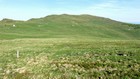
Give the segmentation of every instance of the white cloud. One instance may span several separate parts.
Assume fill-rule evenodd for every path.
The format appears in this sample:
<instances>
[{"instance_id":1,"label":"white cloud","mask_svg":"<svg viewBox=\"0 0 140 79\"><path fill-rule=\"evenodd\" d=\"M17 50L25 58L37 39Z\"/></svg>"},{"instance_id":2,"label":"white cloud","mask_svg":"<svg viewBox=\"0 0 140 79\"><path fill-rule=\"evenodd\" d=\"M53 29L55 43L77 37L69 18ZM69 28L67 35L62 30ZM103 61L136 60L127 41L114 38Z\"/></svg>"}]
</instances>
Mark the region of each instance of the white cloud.
<instances>
[{"instance_id":1,"label":"white cloud","mask_svg":"<svg viewBox=\"0 0 140 79\"><path fill-rule=\"evenodd\" d=\"M116 7L117 5L116 6L117 2L116 0L109 0L109 1L97 4L89 7L89 9L117 9L119 7Z\"/></svg>"},{"instance_id":2,"label":"white cloud","mask_svg":"<svg viewBox=\"0 0 140 79\"><path fill-rule=\"evenodd\" d=\"M108 0L108 1L96 4L88 7L85 11L85 13L93 14L94 15L101 16L113 19L120 21L131 22L137 22L135 21L139 22L138 21L140 22L140 17L138 17L140 13L140 9L138 8L136 8L132 6L126 6L120 5L119 1L117 0Z\"/></svg>"}]
</instances>

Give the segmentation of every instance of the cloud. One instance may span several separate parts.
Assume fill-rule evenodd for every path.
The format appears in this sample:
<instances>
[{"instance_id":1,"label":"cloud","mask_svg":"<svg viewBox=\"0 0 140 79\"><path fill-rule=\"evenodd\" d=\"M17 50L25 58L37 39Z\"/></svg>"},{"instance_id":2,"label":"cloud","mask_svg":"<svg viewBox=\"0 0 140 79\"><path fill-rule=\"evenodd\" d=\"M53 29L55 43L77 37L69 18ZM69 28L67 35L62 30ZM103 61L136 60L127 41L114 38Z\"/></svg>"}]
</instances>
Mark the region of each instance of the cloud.
<instances>
[{"instance_id":1,"label":"cloud","mask_svg":"<svg viewBox=\"0 0 140 79\"><path fill-rule=\"evenodd\" d=\"M123 2L119 0L103 0L105 1L97 4L89 5L91 6L87 7L87 10L86 8L85 13L93 14L94 15L106 17L117 20L121 21L130 22L140 22L140 18L139 16L140 12L140 8L136 7L133 1L132 0L133 3L134 4L130 6L130 5L129 4L133 4L131 2L131 1L123 1ZM129 3L128 5L127 2L128 3Z\"/></svg>"},{"instance_id":2,"label":"cloud","mask_svg":"<svg viewBox=\"0 0 140 79\"><path fill-rule=\"evenodd\" d=\"M97 4L94 5L89 7L89 9L100 9L98 10L103 9L118 9L117 5L116 5L118 1L114 0L110 0L106 2L104 2Z\"/></svg>"}]
</instances>

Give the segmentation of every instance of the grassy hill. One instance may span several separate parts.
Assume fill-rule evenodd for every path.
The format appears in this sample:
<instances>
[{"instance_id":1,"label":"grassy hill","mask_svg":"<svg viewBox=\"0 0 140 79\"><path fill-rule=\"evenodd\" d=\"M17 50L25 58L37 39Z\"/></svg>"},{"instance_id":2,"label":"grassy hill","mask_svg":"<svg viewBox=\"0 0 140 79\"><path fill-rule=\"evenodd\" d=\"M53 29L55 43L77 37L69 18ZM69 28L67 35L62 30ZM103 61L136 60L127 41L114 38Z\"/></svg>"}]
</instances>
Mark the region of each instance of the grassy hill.
<instances>
[{"instance_id":1,"label":"grassy hill","mask_svg":"<svg viewBox=\"0 0 140 79\"><path fill-rule=\"evenodd\" d=\"M140 39L140 25L133 24L129 24L115 21L107 18L100 17L88 15L70 15L64 14L62 15L52 15L41 18L29 19L31 20L25 21L17 21L9 19L4 19L1 21L0 22L0 39L7 39L24 38L85 38L104 39ZM13 26L14 25L16 26Z\"/></svg>"},{"instance_id":2,"label":"grassy hill","mask_svg":"<svg viewBox=\"0 0 140 79\"><path fill-rule=\"evenodd\" d=\"M88 15L70 15L64 14L62 15L52 15L41 18L37 18L31 19L27 21L21 21L9 19L4 19L0 21L0 79L140 79L140 25L134 24L125 23L116 21L106 18Z\"/></svg>"}]
</instances>

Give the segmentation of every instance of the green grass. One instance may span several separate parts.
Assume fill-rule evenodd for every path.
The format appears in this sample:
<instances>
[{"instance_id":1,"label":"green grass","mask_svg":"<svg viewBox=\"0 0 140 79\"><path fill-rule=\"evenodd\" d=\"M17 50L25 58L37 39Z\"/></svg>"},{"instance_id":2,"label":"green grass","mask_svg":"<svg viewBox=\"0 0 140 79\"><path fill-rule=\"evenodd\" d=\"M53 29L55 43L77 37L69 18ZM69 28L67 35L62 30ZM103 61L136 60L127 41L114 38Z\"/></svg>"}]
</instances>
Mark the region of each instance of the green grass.
<instances>
[{"instance_id":1,"label":"green grass","mask_svg":"<svg viewBox=\"0 0 140 79\"><path fill-rule=\"evenodd\" d=\"M43 18L33 19L26 21L17 21L5 19L1 21L0 22L0 39L7 39L26 38L67 38L84 38L103 39L115 39L113 40L120 39L118 40L124 39L122 40L128 39L126 40L140 39L140 25L130 24L114 21L110 19L106 18L99 17L88 15L52 15ZM16 27L13 27L13 25L16 25Z\"/></svg>"},{"instance_id":2,"label":"green grass","mask_svg":"<svg viewBox=\"0 0 140 79\"><path fill-rule=\"evenodd\" d=\"M1 40L0 43L0 63L0 70L1 78L12 79L34 79L32 78L39 79L44 79L48 78L53 79L53 78L62 79L73 79L80 78L84 79L101 78L109 78L134 79L140 78L140 41L138 40L99 40L86 39L84 40L78 39L56 38L50 38L48 39L25 39L5 40ZM20 53L20 57L18 59L16 56L17 49Z\"/></svg>"},{"instance_id":3,"label":"green grass","mask_svg":"<svg viewBox=\"0 0 140 79\"><path fill-rule=\"evenodd\" d=\"M139 79L140 77L140 25L131 24L114 21L110 19L106 18L88 15L68 15L65 14L61 15L52 15L42 18L35 19L31 19L27 21L17 21L9 19L5 19L0 22L0 79ZM17 51L19 51L19 59L17 56ZM14 28L13 25L17 25Z\"/></svg>"}]
</instances>

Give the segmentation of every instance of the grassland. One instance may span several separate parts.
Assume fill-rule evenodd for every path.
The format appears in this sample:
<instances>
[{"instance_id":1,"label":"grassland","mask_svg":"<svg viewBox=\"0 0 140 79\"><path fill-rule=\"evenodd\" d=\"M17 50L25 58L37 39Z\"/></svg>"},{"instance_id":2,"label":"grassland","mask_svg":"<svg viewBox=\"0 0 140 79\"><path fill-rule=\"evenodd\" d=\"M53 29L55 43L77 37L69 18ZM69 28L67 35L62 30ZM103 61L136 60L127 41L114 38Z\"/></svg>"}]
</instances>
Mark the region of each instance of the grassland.
<instances>
[{"instance_id":1,"label":"grassland","mask_svg":"<svg viewBox=\"0 0 140 79\"><path fill-rule=\"evenodd\" d=\"M31 19L27 21L19 21L8 19L4 19L1 21L0 22L0 39L7 39L26 38L84 38L101 39L105 39L124 40L129 39L133 40L140 39L140 25L130 24L119 22L106 18L99 17L95 16L87 15L67 15L63 14L65 15L52 15L42 18L35 19ZM15 25L15 27L12 26Z\"/></svg>"},{"instance_id":2,"label":"grassland","mask_svg":"<svg viewBox=\"0 0 140 79\"><path fill-rule=\"evenodd\" d=\"M108 78L113 79L111 78L120 79L136 79L140 78L140 47L140 41L138 40L129 41L127 40L97 40L83 39L85 40L78 39L56 38L58 39L52 38L48 39L25 39L5 40L1 40L0 43L0 62L1 60L0 67L0 77L4 79L47 79L45 78L52 79L84 79L103 78ZM18 50L20 53L19 58L16 57L16 54Z\"/></svg>"},{"instance_id":3,"label":"grassland","mask_svg":"<svg viewBox=\"0 0 140 79\"><path fill-rule=\"evenodd\" d=\"M74 15L54 15L38 19L33 19L26 21L17 21L6 19L0 21L0 79L139 79L140 77L140 25L130 24L115 21L105 18L87 15L78 15L80 16ZM19 56L17 56L17 52L19 52Z\"/></svg>"}]
</instances>

